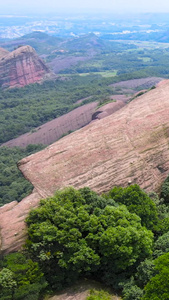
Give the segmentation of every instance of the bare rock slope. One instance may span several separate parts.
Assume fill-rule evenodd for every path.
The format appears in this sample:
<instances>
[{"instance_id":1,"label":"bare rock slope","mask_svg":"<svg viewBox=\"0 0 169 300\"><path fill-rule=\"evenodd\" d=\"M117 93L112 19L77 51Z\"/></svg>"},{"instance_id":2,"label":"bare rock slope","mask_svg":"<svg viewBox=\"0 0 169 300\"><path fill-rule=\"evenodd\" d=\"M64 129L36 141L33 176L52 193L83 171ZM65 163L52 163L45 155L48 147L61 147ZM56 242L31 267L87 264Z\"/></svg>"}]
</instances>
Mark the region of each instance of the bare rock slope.
<instances>
[{"instance_id":1,"label":"bare rock slope","mask_svg":"<svg viewBox=\"0 0 169 300\"><path fill-rule=\"evenodd\" d=\"M94 113L98 105L98 102L93 102L88 104L81 106L66 114L44 124L38 127L33 131L35 132L29 132L7 142L2 144L1 146L5 146L12 147L17 146L21 147L25 147L30 144L41 144L48 145L55 142L57 140L65 134L69 133L70 131L74 131L86 125L91 122L93 113Z\"/></svg>"},{"instance_id":2,"label":"bare rock slope","mask_svg":"<svg viewBox=\"0 0 169 300\"><path fill-rule=\"evenodd\" d=\"M119 100L120 101L110 103L103 106L98 109L97 110L98 102L94 102L81 106L66 114L44 124L34 129L34 131L26 133L1 145L2 146L15 147L13 146L25 147L30 144L41 144L48 145L55 142L56 140L72 131L74 131L83 127L90 123L91 121L101 119L109 115L122 108L125 104L124 102Z\"/></svg>"},{"instance_id":3,"label":"bare rock slope","mask_svg":"<svg viewBox=\"0 0 169 300\"><path fill-rule=\"evenodd\" d=\"M20 47L12 52L8 52L0 48L0 86L5 87L21 87L33 83L40 81L46 77L50 77L51 73L49 69L45 64L38 56L35 51L31 46L24 46Z\"/></svg>"},{"instance_id":4,"label":"bare rock slope","mask_svg":"<svg viewBox=\"0 0 169 300\"><path fill-rule=\"evenodd\" d=\"M166 83L134 100L113 114L101 120L99 120L63 138L40 152L23 159L19 163L19 168L27 179L31 181L35 188L34 193L24 199L18 204L10 204L0 208L1 252L7 252L16 249L24 242L25 234L25 227L24 220L28 212L31 207L36 207L40 198L51 196L56 190L69 185L79 188L84 186L88 186L99 193L107 191L115 185L120 185L125 186L131 183L136 183L148 191L152 190L158 191L160 185L169 172L169 81Z\"/></svg>"}]
</instances>

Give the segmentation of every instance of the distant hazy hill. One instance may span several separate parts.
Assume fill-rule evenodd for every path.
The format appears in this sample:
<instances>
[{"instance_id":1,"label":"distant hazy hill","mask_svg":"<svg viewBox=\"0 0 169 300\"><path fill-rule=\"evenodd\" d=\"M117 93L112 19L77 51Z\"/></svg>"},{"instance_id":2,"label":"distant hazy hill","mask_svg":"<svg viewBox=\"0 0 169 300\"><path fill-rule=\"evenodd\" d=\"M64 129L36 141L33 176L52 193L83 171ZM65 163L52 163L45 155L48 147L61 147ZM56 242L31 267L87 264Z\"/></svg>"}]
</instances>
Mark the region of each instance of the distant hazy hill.
<instances>
[{"instance_id":1,"label":"distant hazy hill","mask_svg":"<svg viewBox=\"0 0 169 300\"><path fill-rule=\"evenodd\" d=\"M107 42L103 40L94 34L92 32L91 34L83 35L79 37L75 37L69 40L65 43L65 47L68 49L75 50L83 50L84 52L87 50L92 48L99 49L99 48L102 49L106 47L107 47Z\"/></svg>"},{"instance_id":2,"label":"distant hazy hill","mask_svg":"<svg viewBox=\"0 0 169 300\"><path fill-rule=\"evenodd\" d=\"M16 47L20 46L21 45L29 45L32 47L40 54L50 53L54 48L58 46L58 45L62 40L61 38L50 36L47 34L39 31L35 31L31 33L23 36L23 37L11 40L4 42L0 40L0 42L1 46L5 48L10 51L11 51Z\"/></svg>"}]
</instances>

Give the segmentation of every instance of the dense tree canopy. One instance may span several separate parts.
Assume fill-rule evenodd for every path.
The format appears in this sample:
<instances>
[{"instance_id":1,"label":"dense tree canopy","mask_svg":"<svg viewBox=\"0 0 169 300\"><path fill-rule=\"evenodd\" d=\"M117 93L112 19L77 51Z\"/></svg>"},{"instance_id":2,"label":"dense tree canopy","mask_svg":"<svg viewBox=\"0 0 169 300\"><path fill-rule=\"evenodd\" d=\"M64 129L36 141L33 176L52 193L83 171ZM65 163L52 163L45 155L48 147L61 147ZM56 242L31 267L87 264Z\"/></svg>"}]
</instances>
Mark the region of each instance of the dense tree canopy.
<instances>
[{"instance_id":1,"label":"dense tree canopy","mask_svg":"<svg viewBox=\"0 0 169 300\"><path fill-rule=\"evenodd\" d=\"M139 217L140 215L142 225L147 227L149 229L153 230L158 223L158 213L157 208L155 204L151 198L137 185L135 184L136 185L132 185L125 188L119 187L115 187L108 193L108 197L110 197L114 199L117 203L126 205L129 211L133 213L136 213Z\"/></svg>"},{"instance_id":2,"label":"dense tree canopy","mask_svg":"<svg viewBox=\"0 0 169 300\"><path fill-rule=\"evenodd\" d=\"M39 208L31 212L27 220L29 236L27 246L30 252L38 258L43 270L46 275L54 268L57 275L52 274L52 280L58 281L58 284L71 280L71 278L86 274L95 273L100 274L104 280L111 280L111 273L115 274L125 271L131 267L137 265L142 260L152 254L151 253L153 237L152 232L141 226L141 219L135 214L130 213L124 205L114 206L114 201L111 200L106 203L105 199L97 195L89 189L85 188L78 191L72 188L68 188L62 191L58 191L55 196L47 200L42 200ZM57 274L61 274L59 278Z\"/></svg>"},{"instance_id":3,"label":"dense tree canopy","mask_svg":"<svg viewBox=\"0 0 169 300\"><path fill-rule=\"evenodd\" d=\"M12 201L20 201L29 194L30 194L33 188L32 184L26 180L22 174L17 167L17 162L24 157L36 152L39 151L45 147L41 145L28 145L26 149L24 149L17 147L12 148L4 147L0 147L0 206L1 206Z\"/></svg>"},{"instance_id":4,"label":"dense tree canopy","mask_svg":"<svg viewBox=\"0 0 169 300\"><path fill-rule=\"evenodd\" d=\"M168 252L169 252L169 232L168 232L164 234L158 238L154 245L153 257L155 258L160 256Z\"/></svg>"},{"instance_id":5,"label":"dense tree canopy","mask_svg":"<svg viewBox=\"0 0 169 300\"><path fill-rule=\"evenodd\" d=\"M40 270L37 262L33 262L31 259L27 259L25 255L21 253L15 253L6 255L2 263L2 268L0 272L0 299L3 300L38 300L41 292L46 286L47 284L45 281L43 273Z\"/></svg>"},{"instance_id":6,"label":"dense tree canopy","mask_svg":"<svg viewBox=\"0 0 169 300\"><path fill-rule=\"evenodd\" d=\"M159 257L155 260L155 268L157 272L157 274L153 277L151 279L148 283L145 288L145 294L142 299L143 300L168 300L169 298L169 253L167 253Z\"/></svg>"},{"instance_id":7,"label":"dense tree canopy","mask_svg":"<svg viewBox=\"0 0 169 300\"><path fill-rule=\"evenodd\" d=\"M152 231L147 228L152 227L153 231L155 225L168 219L168 209L166 204L155 195L153 201L136 185L125 188L114 188L107 194L99 196L87 187L77 190L71 187L56 192L53 197L41 200L39 207L31 211L26 221L28 226L28 237L25 249L25 254L18 253L5 256L0 266L0 295L2 300L29 300L40 299L46 285L51 290L60 289L75 282L79 278L94 278L118 290L122 289L123 300L166 300L169 292L167 288L169 272L168 232L156 237L155 243ZM106 292L90 294L90 299L105 299ZM138 216L136 209L136 203L138 203ZM150 222L147 221L150 215Z\"/></svg>"}]
</instances>

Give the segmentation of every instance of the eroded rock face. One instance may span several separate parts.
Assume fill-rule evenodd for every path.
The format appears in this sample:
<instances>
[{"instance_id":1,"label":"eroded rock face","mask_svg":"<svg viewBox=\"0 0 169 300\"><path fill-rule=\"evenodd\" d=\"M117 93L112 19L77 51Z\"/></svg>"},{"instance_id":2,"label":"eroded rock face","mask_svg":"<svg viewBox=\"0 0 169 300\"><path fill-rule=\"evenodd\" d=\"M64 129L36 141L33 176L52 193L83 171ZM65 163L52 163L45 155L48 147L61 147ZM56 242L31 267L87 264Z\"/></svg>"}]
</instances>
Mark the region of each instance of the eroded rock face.
<instances>
[{"instance_id":1,"label":"eroded rock face","mask_svg":"<svg viewBox=\"0 0 169 300\"><path fill-rule=\"evenodd\" d=\"M0 86L5 87L22 87L26 85L40 81L46 77L51 76L51 72L45 64L38 56L33 48L29 46L24 46L17 49L10 53L8 53L1 51L0 50L0 54L3 53L0 56Z\"/></svg>"},{"instance_id":2,"label":"eroded rock face","mask_svg":"<svg viewBox=\"0 0 169 300\"><path fill-rule=\"evenodd\" d=\"M169 172L169 81L166 83L134 100L120 110L109 116L93 123L63 138L40 152L23 159L19 163L19 167L25 177L31 181L35 188L34 193L23 200L12 208L7 206L0 208L1 250L4 253L8 251L16 250L24 242L25 236L25 227L24 220L28 212L31 207L36 207L40 198L51 196L56 190L69 185L79 188L88 186L99 193L107 191L115 185L127 186L129 184L137 183L147 191L158 191L161 184Z\"/></svg>"}]
</instances>

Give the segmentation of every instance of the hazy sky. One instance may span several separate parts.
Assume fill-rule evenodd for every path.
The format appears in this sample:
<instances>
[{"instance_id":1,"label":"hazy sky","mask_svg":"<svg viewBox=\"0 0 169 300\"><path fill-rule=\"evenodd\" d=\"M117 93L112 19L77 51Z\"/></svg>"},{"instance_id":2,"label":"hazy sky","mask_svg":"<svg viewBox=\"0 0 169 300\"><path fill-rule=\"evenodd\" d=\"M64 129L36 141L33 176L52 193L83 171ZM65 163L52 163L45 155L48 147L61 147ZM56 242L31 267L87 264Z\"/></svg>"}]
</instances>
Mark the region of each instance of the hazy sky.
<instances>
[{"instance_id":1,"label":"hazy sky","mask_svg":"<svg viewBox=\"0 0 169 300\"><path fill-rule=\"evenodd\" d=\"M61 11L70 12L113 12L117 13L117 12L121 13L128 12L169 12L169 0L139 0L141 1L133 0L0 0L0 14L23 13L31 12L32 13L40 13L51 12L56 13Z\"/></svg>"}]
</instances>

